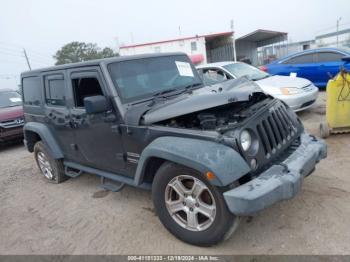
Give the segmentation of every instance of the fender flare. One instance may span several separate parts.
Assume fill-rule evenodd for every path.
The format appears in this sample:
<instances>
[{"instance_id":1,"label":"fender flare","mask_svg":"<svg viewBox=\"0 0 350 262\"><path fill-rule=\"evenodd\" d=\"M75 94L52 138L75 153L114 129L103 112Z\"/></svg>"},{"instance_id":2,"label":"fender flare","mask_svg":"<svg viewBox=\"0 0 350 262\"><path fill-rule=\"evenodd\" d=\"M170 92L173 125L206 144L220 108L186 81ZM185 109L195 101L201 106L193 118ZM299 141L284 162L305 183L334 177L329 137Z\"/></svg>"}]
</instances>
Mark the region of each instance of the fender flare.
<instances>
[{"instance_id":1,"label":"fender flare","mask_svg":"<svg viewBox=\"0 0 350 262\"><path fill-rule=\"evenodd\" d=\"M250 171L250 168L240 154L230 147L219 143L208 141L189 138L169 137L160 137L151 142L143 151L140 157L135 176L135 183L138 185L142 184L145 173L147 162L151 157L156 157L180 164L198 171L203 174L209 171L214 173L216 178L210 181L211 184L215 186L225 186L235 181Z\"/></svg>"},{"instance_id":2,"label":"fender flare","mask_svg":"<svg viewBox=\"0 0 350 262\"><path fill-rule=\"evenodd\" d=\"M35 133L40 136L41 139L48 149L51 156L55 159L59 159L64 157L64 156L57 142L51 133L48 127L41 123L33 122L29 122L24 125L23 129L24 133L24 137L25 143L29 151L30 151L27 144L28 143L26 131L30 131Z\"/></svg>"}]
</instances>

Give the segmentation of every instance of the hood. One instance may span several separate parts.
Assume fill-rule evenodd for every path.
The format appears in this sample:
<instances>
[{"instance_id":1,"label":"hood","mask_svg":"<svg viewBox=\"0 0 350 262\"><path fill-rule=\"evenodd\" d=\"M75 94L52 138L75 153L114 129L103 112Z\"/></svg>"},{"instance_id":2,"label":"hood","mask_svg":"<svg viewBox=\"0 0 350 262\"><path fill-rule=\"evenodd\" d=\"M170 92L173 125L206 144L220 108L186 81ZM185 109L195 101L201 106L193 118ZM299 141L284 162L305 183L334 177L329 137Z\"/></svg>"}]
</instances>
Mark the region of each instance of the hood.
<instances>
[{"instance_id":1,"label":"hood","mask_svg":"<svg viewBox=\"0 0 350 262\"><path fill-rule=\"evenodd\" d=\"M272 91L271 88L292 87L299 88L303 88L311 84L312 83L308 80L303 78L296 77L284 76L275 75L264 79L255 81L255 82L263 91L267 92Z\"/></svg>"},{"instance_id":2,"label":"hood","mask_svg":"<svg viewBox=\"0 0 350 262\"><path fill-rule=\"evenodd\" d=\"M0 122L4 121L18 118L23 117L23 110L22 106L16 106L12 107L0 108Z\"/></svg>"},{"instance_id":3,"label":"hood","mask_svg":"<svg viewBox=\"0 0 350 262\"><path fill-rule=\"evenodd\" d=\"M187 93L179 96L179 97L159 103L152 107L143 117L143 124L147 125L168 119L187 114L235 102L244 101L248 101L254 93L262 93L262 91L255 83L243 78L227 81L219 84L203 87L195 90L191 93Z\"/></svg>"}]
</instances>

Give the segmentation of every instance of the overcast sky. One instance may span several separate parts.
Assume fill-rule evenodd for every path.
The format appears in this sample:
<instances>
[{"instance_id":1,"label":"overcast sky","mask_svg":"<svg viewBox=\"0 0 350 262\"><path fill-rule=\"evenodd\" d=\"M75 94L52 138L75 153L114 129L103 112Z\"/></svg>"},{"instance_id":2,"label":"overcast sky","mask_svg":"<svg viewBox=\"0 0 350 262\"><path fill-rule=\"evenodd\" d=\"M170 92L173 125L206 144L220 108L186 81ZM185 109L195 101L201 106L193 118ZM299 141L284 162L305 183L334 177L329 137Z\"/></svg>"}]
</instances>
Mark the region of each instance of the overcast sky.
<instances>
[{"instance_id":1,"label":"overcast sky","mask_svg":"<svg viewBox=\"0 0 350 262\"><path fill-rule=\"evenodd\" d=\"M341 16L341 28L350 28L350 0L295 0L291 1L275 0L212 0L178 0L174 1L160 0L127 0L121 1L113 0L2 0L0 10L0 87L15 87L19 81L20 72L28 69L21 49L26 48L33 68L44 67L55 63L51 56L63 45L72 41L96 42L101 47L108 46L114 49L121 44L127 44L161 40L179 37L179 25L183 36L230 31L230 20L234 19L236 36L240 36L258 29L265 29L289 32L289 39L296 41L312 39L319 34L335 31L336 21Z\"/></svg>"}]
</instances>

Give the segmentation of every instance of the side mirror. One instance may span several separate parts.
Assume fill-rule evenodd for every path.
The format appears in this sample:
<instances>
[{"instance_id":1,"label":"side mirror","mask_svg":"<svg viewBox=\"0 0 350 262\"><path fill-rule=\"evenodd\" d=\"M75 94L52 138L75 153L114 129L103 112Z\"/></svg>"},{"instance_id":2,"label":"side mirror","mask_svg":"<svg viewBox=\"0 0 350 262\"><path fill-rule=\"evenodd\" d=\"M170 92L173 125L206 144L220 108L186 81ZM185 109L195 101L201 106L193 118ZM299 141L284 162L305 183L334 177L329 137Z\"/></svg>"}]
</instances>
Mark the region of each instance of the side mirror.
<instances>
[{"instance_id":1,"label":"side mirror","mask_svg":"<svg viewBox=\"0 0 350 262\"><path fill-rule=\"evenodd\" d=\"M91 114L102 113L107 111L111 109L111 107L108 101L104 96L99 95L97 96L93 96L84 98L84 105L87 114Z\"/></svg>"},{"instance_id":2,"label":"side mirror","mask_svg":"<svg viewBox=\"0 0 350 262\"><path fill-rule=\"evenodd\" d=\"M348 63L350 63L350 56L345 56L347 57L343 57L342 60L343 61L347 64Z\"/></svg>"}]
</instances>

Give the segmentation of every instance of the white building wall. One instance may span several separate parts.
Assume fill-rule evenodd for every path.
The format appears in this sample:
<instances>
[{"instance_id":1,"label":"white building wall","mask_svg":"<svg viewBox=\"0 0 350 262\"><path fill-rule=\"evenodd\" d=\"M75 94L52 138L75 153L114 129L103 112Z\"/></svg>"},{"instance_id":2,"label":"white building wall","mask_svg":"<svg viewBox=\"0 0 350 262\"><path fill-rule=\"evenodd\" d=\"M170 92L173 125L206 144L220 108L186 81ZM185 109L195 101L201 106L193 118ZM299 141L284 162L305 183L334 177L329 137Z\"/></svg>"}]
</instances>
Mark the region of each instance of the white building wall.
<instances>
[{"instance_id":1,"label":"white building wall","mask_svg":"<svg viewBox=\"0 0 350 262\"><path fill-rule=\"evenodd\" d=\"M168 42L151 44L147 44L134 47L126 47L128 48L121 47L119 51L120 55L134 55L151 53L168 52L183 52L190 56L191 55L195 55L199 54L203 55L204 59L203 63L206 63L207 59L206 52L205 37L199 37L197 38L187 39L183 40L179 40ZM191 50L191 45L192 41L196 43L197 49L195 50Z\"/></svg>"},{"instance_id":2,"label":"white building wall","mask_svg":"<svg viewBox=\"0 0 350 262\"><path fill-rule=\"evenodd\" d=\"M317 48L316 42L312 40L308 41L298 42L292 43L288 43L287 50L287 55L292 54L303 51L308 49L312 49ZM305 48L305 47L309 47L310 48Z\"/></svg>"},{"instance_id":3,"label":"white building wall","mask_svg":"<svg viewBox=\"0 0 350 262\"><path fill-rule=\"evenodd\" d=\"M337 36L332 36L328 37L320 38L316 39L316 44L320 47L336 47L337 45ZM341 46L350 46L350 33L346 33L344 34L340 34L338 37L338 45Z\"/></svg>"}]
</instances>

